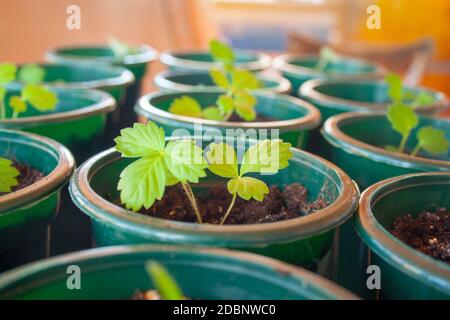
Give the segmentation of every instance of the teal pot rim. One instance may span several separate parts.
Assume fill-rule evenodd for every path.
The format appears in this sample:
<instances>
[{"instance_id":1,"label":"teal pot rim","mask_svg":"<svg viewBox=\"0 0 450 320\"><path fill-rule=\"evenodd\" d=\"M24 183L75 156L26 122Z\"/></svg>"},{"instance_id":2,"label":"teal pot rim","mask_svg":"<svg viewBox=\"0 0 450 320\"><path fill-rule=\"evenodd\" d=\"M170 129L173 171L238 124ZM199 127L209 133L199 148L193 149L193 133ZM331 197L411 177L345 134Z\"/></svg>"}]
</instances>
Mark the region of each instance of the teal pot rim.
<instances>
[{"instance_id":1,"label":"teal pot rim","mask_svg":"<svg viewBox=\"0 0 450 320\"><path fill-rule=\"evenodd\" d=\"M95 65L90 66L82 65L72 65L53 63L35 63L44 68L52 66L77 69L84 69L89 72L94 72L97 70L107 70L113 72L118 75L113 77L103 79L82 81L72 82L65 82L61 83L55 82L43 82L43 84L49 87L54 88L84 89L91 89L102 88L100 89L109 88L123 86L127 87L131 85L135 82L135 78L132 72L125 68L120 66L106 65ZM17 83L23 84L21 81Z\"/></svg>"},{"instance_id":2,"label":"teal pot rim","mask_svg":"<svg viewBox=\"0 0 450 320\"><path fill-rule=\"evenodd\" d=\"M422 171L450 171L450 161L432 159L418 156L414 156L407 154L390 152L382 148L365 143L346 134L339 127L352 122L356 119L365 119L385 117L385 112L379 112L352 112L344 113L330 117L325 122L321 130L322 136L334 147L342 150L350 154L353 154L379 162L398 167L418 169ZM444 119L439 118L440 121L449 121Z\"/></svg>"},{"instance_id":3,"label":"teal pot rim","mask_svg":"<svg viewBox=\"0 0 450 320\"><path fill-rule=\"evenodd\" d=\"M169 120L192 124L200 124L206 126L228 129L270 129L272 128L281 130L296 129L313 129L318 127L321 122L321 115L319 110L311 104L298 98L287 95L270 93L258 91L253 94L257 97L260 96L286 101L292 104L295 104L309 111L308 114L302 117L286 120L259 122L232 122L203 119L173 114L169 112L156 107L152 104L152 100L163 96L167 96L171 95L178 96L183 94L188 95L193 92L198 93L219 93L224 91L218 88L207 90L200 89L178 92L155 92L145 95L139 99L135 107L136 114L152 119L158 118L165 122Z\"/></svg>"},{"instance_id":4,"label":"teal pot rim","mask_svg":"<svg viewBox=\"0 0 450 320\"><path fill-rule=\"evenodd\" d=\"M320 59L319 55L305 54L288 54L282 54L274 58L273 62L273 66L277 71L293 74L298 74L309 75L316 78L321 78L325 76L330 77L337 76L335 77L342 78L364 79L371 78L380 78L387 74L387 70L384 66L380 64L375 62L353 57L348 56L340 55L344 60L355 63L355 64L368 65L375 67L375 72L358 75L350 75L341 74L337 75L329 74L325 74L312 68L303 67L294 65L289 62L295 59Z\"/></svg>"},{"instance_id":5,"label":"teal pot rim","mask_svg":"<svg viewBox=\"0 0 450 320\"><path fill-rule=\"evenodd\" d=\"M109 224L126 231L146 235L156 236L161 235L161 239L165 238L176 239L182 234L188 235L197 239L219 239L224 242L238 244L242 246L246 244L265 244L269 241L282 242L294 239L302 239L309 236L323 233L336 227L350 218L356 209L359 198L359 192L354 183L345 172L333 164L312 154L291 147L293 154L291 161L303 161L302 157L306 156L324 163L334 171L342 183L340 196L335 201L327 207L310 215L283 221L262 224L240 225L213 225L174 221L146 216L138 213L133 212L104 199L91 188L90 181L97 171L109 164L121 159L121 154L112 148L95 155L78 168L72 177L69 188L74 203L90 217L103 223ZM175 137L167 140L179 139Z\"/></svg>"},{"instance_id":6,"label":"teal pot rim","mask_svg":"<svg viewBox=\"0 0 450 320\"><path fill-rule=\"evenodd\" d=\"M154 82L156 86L169 90L176 91L188 91L199 87L194 85L189 85L178 83L169 79L169 77L178 76L186 76L200 74L209 74L205 71L174 71L166 70L158 73L154 78ZM291 83L285 78L278 75L267 75L259 73L256 77L260 80L272 81L277 83L277 85L273 87L265 88L260 88L254 91L271 92L281 94L290 92L291 88ZM217 88L217 86L201 86L202 89L209 90Z\"/></svg>"},{"instance_id":7,"label":"teal pot rim","mask_svg":"<svg viewBox=\"0 0 450 320\"><path fill-rule=\"evenodd\" d=\"M61 144L51 139L34 134L14 130L0 129L0 133L7 134L7 138L0 135L0 142L5 143L15 142L27 145L44 150L52 154L54 158L58 160L58 164L53 171L40 180L33 184L17 191L8 193L4 195L0 196L0 214L11 210L34 202L40 199L47 197L64 186L69 180L75 169L75 161L73 156L67 148Z\"/></svg>"},{"instance_id":8,"label":"teal pot rim","mask_svg":"<svg viewBox=\"0 0 450 320\"><path fill-rule=\"evenodd\" d=\"M374 204L387 194L417 186L423 185L446 184L450 186L450 172L429 172L425 173L409 174L384 180L373 185L364 191L361 197L358 213L354 217L353 222L358 233L365 243L379 256L389 264L401 270L410 276L426 283L441 290L444 289L447 295L450 294L450 265L433 258L414 249L401 241L391 234L377 221L371 209Z\"/></svg>"},{"instance_id":9,"label":"teal pot rim","mask_svg":"<svg viewBox=\"0 0 450 320\"><path fill-rule=\"evenodd\" d=\"M93 115L100 114L109 113L115 110L116 106L116 100L109 94L100 90L86 89L69 89L55 88L56 93L60 92L73 94L77 98L81 98L97 100L97 102L85 107L79 108L75 110L25 117L13 119L4 119L0 120L0 124L4 127L8 127L15 128L19 126L22 127L32 127L38 124L51 123L67 121L71 121L88 117Z\"/></svg>"},{"instance_id":10,"label":"teal pot rim","mask_svg":"<svg viewBox=\"0 0 450 320\"><path fill-rule=\"evenodd\" d=\"M359 102L335 97L318 92L316 88L325 84L351 84L356 82L359 84L367 84L372 83L381 84L386 83L382 80L370 79L359 79L347 78L345 79L316 79L307 81L300 87L298 92L301 97L309 98L312 103L317 103L324 107L330 105L333 109L338 108L347 111L369 111L386 110L390 103L377 103ZM417 89L432 93L436 100L435 104L418 108L417 111L421 113L436 113L444 110L449 106L449 101L446 95L442 92L420 86L416 86L414 87L406 87L410 89Z\"/></svg>"},{"instance_id":11,"label":"teal pot rim","mask_svg":"<svg viewBox=\"0 0 450 320\"><path fill-rule=\"evenodd\" d=\"M127 55L121 60L117 61L114 57L109 56L91 57L83 57L75 55L62 55L58 52L61 50L82 49L103 49L110 48L106 45L76 45L60 47L49 50L45 55L46 60L53 63L76 63L93 64L97 63L102 64L113 64L120 63L126 66L149 63L157 58L158 54L156 50L149 46L141 44L135 47L139 48L140 53Z\"/></svg>"},{"instance_id":12,"label":"teal pot rim","mask_svg":"<svg viewBox=\"0 0 450 320\"><path fill-rule=\"evenodd\" d=\"M146 245L123 245L121 246L115 246L91 249L67 254L28 264L6 272L0 277L0 289L6 288L31 276L43 270L65 267L70 264L75 265L81 264L83 261L115 255L132 255L136 253L146 253L166 251L174 254L184 252L189 252L204 255L220 257L228 257L246 265L250 264L266 266L280 274L288 274L298 278L299 283L311 284L323 291L329 292L334 295L336 299L347 300L359 300L357 296L327 279L304 269L270 258L251 253L237 251L225 249L207 248L188 246Z\"/></svg>"},{"instance_id":13,"label":"teal pot rim","mask_svg":"<svg viewBox=\"0 0 450 320\"><path fill-rule=\"evenodd\" d=\"M200 50L191 51L187 50L173 51L168 50L161 53L159 58L162 63L171 67L182 68L190 69L195 70L209 71L214 67L220 66L220 63L201 61L195 61L190 59L186 59L176 56L183 55L193 55L204 54L208 52ZM270 68L272 61L271 57L268 55L260 52L256 52L243 50L235 50L235 54L245 54L254 55L257 59L254 61L240 63L236 63L236 67L247 70L252 71L258 71Z\"/></svg>"}]
</instances>

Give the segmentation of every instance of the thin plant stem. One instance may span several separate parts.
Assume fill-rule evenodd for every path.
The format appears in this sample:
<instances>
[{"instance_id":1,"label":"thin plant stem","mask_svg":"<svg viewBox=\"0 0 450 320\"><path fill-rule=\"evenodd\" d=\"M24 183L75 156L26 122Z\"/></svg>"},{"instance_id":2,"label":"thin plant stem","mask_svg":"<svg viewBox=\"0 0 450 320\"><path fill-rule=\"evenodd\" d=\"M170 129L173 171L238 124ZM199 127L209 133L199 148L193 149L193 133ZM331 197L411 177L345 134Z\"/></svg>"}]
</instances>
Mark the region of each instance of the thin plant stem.
<instances>
[{"instance_id":1,"label":"thin plant stem","mask_svg":"<svg viewBox=\"0 0 450 320\"><path fill-rule=\"evenodd\" d=\"M403 153L408 139L409 137L409 133L408 135L404 135L402 138L399 148L399 152Z\"/></svg>"},{"instance_id":2,"label":"thin plant stem","mask_svg":"<svg viewBox=\"0 0 450 320\"><path fill-rule=\"evenodd\" d=\"M227 219L235 203L236 197L237 197L237 193L234 193L230 204L227 210L220 223L220 225L223 225Z\"/></svg>"},{"instance_id":3,"label":"thin plant stem","mask_svg":"<svg viewBox=\"0 0 450 320\"><path fill-rule=\"evenodd\" d=\"M5 106L3 101L0 101L0 119L5 119L6 117L6 113Z\"/></svg>"},{"instance_id":4,"label":"thin plant stem","mask_svg":"<svg viewBox=\"0 0 450 320\"><path fill-rule=\"evenodd\" d=\"M182 186L188 198L191 203L192 207L197 218L198 223L202 224L202 219L196 202L195 197L189 184L187 182L185 183L181 183Z\"/></svg>"},{"instance_id":5,"label":"thin plant stem","mask_svg":"<svg viewBox=\"0 0 450 320\"><path fill-rule=\"evenodd\" d=\"M13 119L19 118L18 117L19 113L17 111L13 111L12 118Z\"/></svg>"},{"instance_id":6,"label":"thin plant stem","mask_svg":"<svg viewBox=\"0 0 450 320\"><path fill-rule=\"evenodd\" d=\"M326 66L328 65L328 61L324 60L325 59L320 59L316 66L316 70L321 72L325 70Z\"/></svg>"},{"instance_id":7,"label":"thin plant stem","mask_svg":"<svg viewBox=\"0 0 450 320\"><path fill-rule=\"evenodd\" d=\"M420 150L421 149L421 145L422 144L418 143L411 153L412 156L416 156Z\"/></svg>"}]
</instances>

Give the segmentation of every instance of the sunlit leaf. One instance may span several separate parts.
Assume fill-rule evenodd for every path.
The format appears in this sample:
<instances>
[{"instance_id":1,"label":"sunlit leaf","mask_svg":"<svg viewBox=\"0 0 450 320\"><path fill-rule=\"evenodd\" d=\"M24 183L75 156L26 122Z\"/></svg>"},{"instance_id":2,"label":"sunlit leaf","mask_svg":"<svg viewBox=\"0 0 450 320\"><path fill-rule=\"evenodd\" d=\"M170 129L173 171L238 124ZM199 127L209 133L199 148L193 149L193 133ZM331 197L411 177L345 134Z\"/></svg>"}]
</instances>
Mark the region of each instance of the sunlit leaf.
<instances>
[{"instance_id":1,"label":"sunlit leaf","mask_svg":"<svg viewBox=\"0 0 450 320\"><path fill-rule=\"evenodd\" d=\"M229 178L238 177L238 165L236 153L234 149L231 145L225 143L221 143L217 144L213 143L209 145L210 149L206 154L207 159L209 163L208 169L215 174L222 177Z\"/></svg>"},{"instance_id":2,"label":"sunlit leaf","mask_svg":"<svg viewBox=\"0 0 450 320\"><path fill-rule=\"evenodd\" d=\"M16 179L20 174L18 170L14 167L12 161L7 159L3 158L0 157L0 192L7 193L5 192L10 192L12 191L12 187L16 186L18 184L18 180Z\"/></svg>"},{"instance_id":3,"label":"sunlit leaf","mask_svg":"<svg viewBox=\"0 0 450 320\"><path fill-rule=\"evenodd\" d=\"M430 153L434 155L447 154L449 149L449 142L445 136L445 131L440 129L436 129L430 126L425 126L420 129L417 133L418 142L421 148Z\"/></svg>"},{"instance_id":4,"label":"sunlit leaf","mask_svg":"<svg viewBox=\"0 0 450 320\"><path fill-rule=\"evenodd\" d=\"M236 193L242 198L246 200L253 198L258 201L262 201L265 195L269 193L269 189L267 185L263 181L250 177L236 177L228 181L227 185L228 191L232 194Z\"/></svg>"},{"instance_id":5,"label":"sunlit leaf","mask_svg":"<svg viewBox=\"0 0 450 320\"><path fill-rule=\"evenodd\" d=\"M49 89L44 86L40 85L29 84L25 85L21 92L22 100L29 102L31 106L38 110L42 112L54 110L56 108L58 101L56 94Z\"/></svg>"},{"instance_id":6,"label":"sunlit leaf","mask_svg":"<svg viewBox=\"0 0 450 320\"><path fill-rule=\"evenodd\" d=\"M134 124L133 128L128 128L121 130L121 135L115 139L116 145L115 147L117 151L121 152L123 157L135 157L154 156L155 154L159 154L164 151L165 143L165 137L163 129L159 127L151 121L146 124L142 124L138 123Z\"/></svg>"},{"instance_id":7,"label":"sunlit leaf","mask_svg":"<svg viewBox=\"0 0 450 320\"><path fill-rule=\"evenodd\" d=\"M169 112L179 115L192 117L197 118L202 118L202 109L199 103L194 99L188 96L183 96L180 98L178 98L173 101L169 109Z\"/></svg>"}]
</instances>

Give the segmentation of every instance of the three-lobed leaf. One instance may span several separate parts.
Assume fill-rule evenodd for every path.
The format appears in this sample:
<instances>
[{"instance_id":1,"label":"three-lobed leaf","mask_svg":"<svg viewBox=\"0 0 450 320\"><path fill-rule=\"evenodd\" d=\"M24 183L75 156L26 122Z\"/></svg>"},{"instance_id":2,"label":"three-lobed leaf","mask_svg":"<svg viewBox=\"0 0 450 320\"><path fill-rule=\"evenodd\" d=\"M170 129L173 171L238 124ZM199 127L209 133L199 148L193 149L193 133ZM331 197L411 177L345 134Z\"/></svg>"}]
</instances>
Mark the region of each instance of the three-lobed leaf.
<instances>
[{"instance_id":1,"label":"three-lobed leaf","mask_svg":"<svg viewBox=\"0 0 450 320\"><path fill-rule=\"evenodd\" d=\"M419 146L426 151L434 155L445 154L449 151L449 141L446 139L444 130L436 129L430 126L426 126L419 129L417 133L417 138Z\"/></svg>"},{"instance_id":2,"label":"three-lobed leaf","mask_svg":"<svg viewBox=\"0 0 450 320\"><path fill-rule=\"evenodd\" d=\"M16 186L18 183L17 177L20 175L19 171L12 165L12 161L4 158L0 157L0 192L4 192L4 193L12 191L12 187Z\"/></svg>"},{"instance_id":3,"label":"three-lobed leaf","mask_svg":"<svg viewBox=\"0 0 450 320\"><path fill-rule=\"evenodd\" d=\"M55 93L50 90L44 86L40 85L31 84L27 84L22 88L21 93L22 100L29 102L31 106L32 106L39 111L43 112L48 111L54 110L58 102L58 99Z\"/></svg>"},{"instance_id":4,"label":"three-lobed leaf","mask_svg":"<svg viewBox=\"0 0 450 320\"><path fill-rule=\"evenodd\" d=\"M43 81L45 77L46 74L45 69L36 64L26 64L19 69L18 78L21 81L31 84L37 84Z\"/></svg>"},{"instance_id":5,"label":"three-lobed leaf","mask_svg":"<svg viewBox=\"0 0 450 320\"><path fill-rule=\"evenodd\" d=\"M202 109L200 105L196 100L191 97L187 96L183 96L180 98L178 98L173 101L169 109L169 112L179 115L198 118L202 118Z\"/></svg>"},{"instance_id":6,"label":"three-lobed leaf","mask_svg":"<svg viewBox=\"0 0 450 320\"><path fill-rule=\"evenodd\" d=\"M403 136L407 136L413 128L414 129L418 124L418 117L412 108L408 106L401 103L397 103L392 105L388 107L387 117L392 126L393 129L398 132Z\"/></svg>"}]
</instances>

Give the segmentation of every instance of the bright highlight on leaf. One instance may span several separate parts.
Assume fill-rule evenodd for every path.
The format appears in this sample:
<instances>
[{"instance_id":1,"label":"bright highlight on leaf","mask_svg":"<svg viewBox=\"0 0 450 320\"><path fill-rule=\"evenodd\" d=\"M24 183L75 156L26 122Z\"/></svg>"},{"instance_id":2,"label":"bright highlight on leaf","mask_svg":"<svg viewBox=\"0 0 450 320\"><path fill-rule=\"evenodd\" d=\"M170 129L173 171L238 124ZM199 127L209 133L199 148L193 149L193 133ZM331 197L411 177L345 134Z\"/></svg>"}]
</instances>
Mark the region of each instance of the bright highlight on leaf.
<instances>
[{"instance_id":1,"label":"bright highlight on leaf","mask_svg":"<svg viewBox=\"0 0 450 320\"><path fill-rule=\"evenodd\" d=\"M183 300L184 298L183 294L180 288L176 282L165 268L160 264L156 262L152 261L145 264L147 272L152 280L154 286L161 296L163 300Z\"/></svg>"},{"instance_id":2,"label":"bright highlight on leaf","mask_svg":"<svg viewBox=\"0 0 450 320\"><path fill-rule=\"evenodd\" d=\"M4 158L0 157L0 192L5 193L10 192L12 191L12 187L16 186L18 183L17 177L20 175L19 171L12 165L12 161Z\"/></svg>"},{"instance_id":3,"label":"bright highlight on leaf","mask_svg":"<svg viewBox=\"0 0 450 320\"><path fill-rule=\"evenodd\" d=\"M213 39L210 43L210 52L214 60L223 64L226 66L230 66L234 64L235 60L235 56L232 48L226 44Z\"/></svg>"},{"instance_id":4,"label":"bright highlight on leaf","mask_svg":"<svg viewBox=\"0 0 450 320\"><path fill-rule=\"evenodd\" d=\"M202 118L202 109L199 103L194 99L188 96L183 96L180 98L176 98L169 108L169 112L175 114L197 118Z\"/></svg>"},{"instance_id":5,"label":"bright highlight on leaf","mask_svg":"<svg viewBox=\"0 0 450 320\"><path fill-rule=\"evenodd\" d=\"M316 70L321 71L323 72L329 64L336 63L340 60L340 58L338 54L332 49L328 47L322 47L320 51L320 58L316 66Z\"/></svg>"},{"instance_id":6,"label":"bright highlight on leaf","mask_svg":"<svg viewBox=\"0 0 450 320\"><path fill-rule=\"evenodd\" d=\"M58 99L55 93L45 87L40 85L28 84L21 90L22 100L28 102L36 109L41 112L50 111L55 109L58 102Z\"/></svg>"},{"instance_id":7,"label":"bright highlight on leaf","mask_svg":"<svg viewBox=\"0 0 450 320\"><path fill-rule=\"evenodd\" d=\"M227 187L228 191L232 194L238 194L242 198L246 200L253 198L258 201L263 201L265 195L269 193L269 189L267 185L263 181L250 177L238 177L232 179L227 183Z\"/></svg>"},{"instance_id":8,"label":"bright highlight on leaf","mask_svg":"<svg viewBox=\"0 0 450 320\"><path fill-rule=\"evenodd\" d=\"M18 75L18 79L26 83L33 84L37 84L43 81L45 77L46 71L45 73L45 69L36 64L26 64L20 68Z\"/></svg>"}]
</instances>

